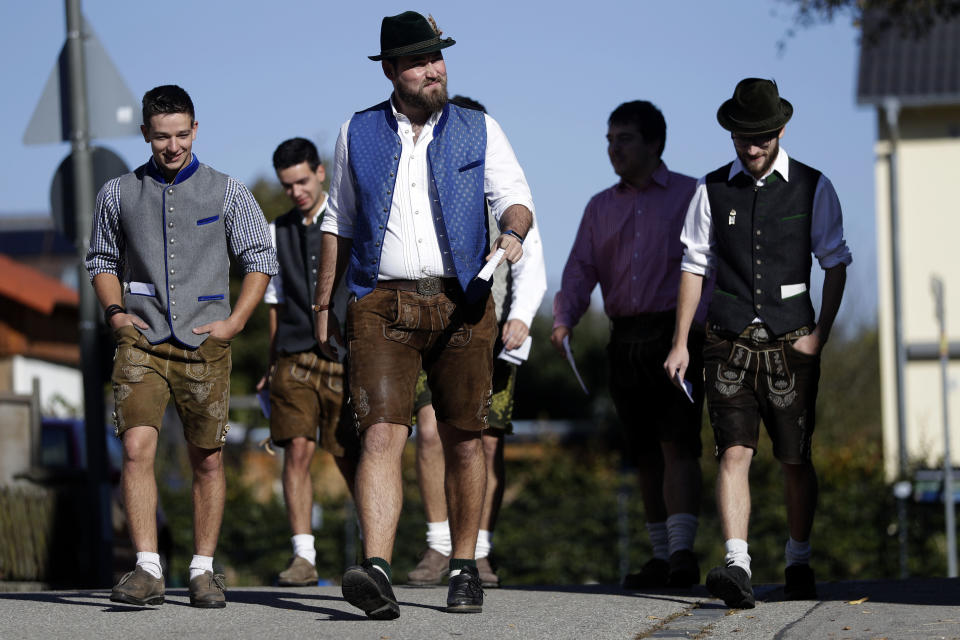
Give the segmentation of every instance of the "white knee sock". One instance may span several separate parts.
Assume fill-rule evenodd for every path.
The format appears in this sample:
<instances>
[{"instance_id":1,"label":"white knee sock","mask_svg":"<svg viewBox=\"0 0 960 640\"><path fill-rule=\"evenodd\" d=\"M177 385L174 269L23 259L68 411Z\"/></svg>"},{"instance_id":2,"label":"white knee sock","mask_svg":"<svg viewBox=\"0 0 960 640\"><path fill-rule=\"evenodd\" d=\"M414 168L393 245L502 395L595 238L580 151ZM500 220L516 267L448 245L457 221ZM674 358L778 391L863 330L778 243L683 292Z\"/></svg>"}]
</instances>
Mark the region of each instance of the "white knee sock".
<instances>
[{"instance_id":1,"label":"white knee sock","mask_svg":"<svg viewBox=\"0 0 960 640\"><path fill-rule=\"evenodd\" d=\"M442 554L448 556L452 553L452 543L448 519L441 522L428 522L426 539L429 547Z\"/></svg>"},{"instance_id":2,"label":"white knee sock","mask_svg":"<svg viewBox=\"0 0 960 640\"><path fill-rule=\"evenodd\" d=\"M811 546L809 541L799 542L789 537L785 547L785 558L787 567L796 564L809 564L811 556Z\"/></svg>"},{"instance_id":3,"label":"white knee sock","mask_svg":"<svg viewBox=\"0 0 960 640\"><path fill-rule=\"evenodd\" d=\"M315 537L310 534L297 534L291 537L294 555L302 557L314 565L316 558Z\"/></svg>"},{"instance_id":4,"label":"white knee sock","mask_svg":"<svg viewBox=\"0 0 960 640\"><path fill-rule=\"evenodd\" d=\"M692 550L697 529L698 523L698 516L688 513L677 513L669 516L666 521L668 536L670 554L680 550Z\"/></svg>"},{"instance_id":5,"label":"white knee sock","mask_svg":"<svg viewBox=\"0 0 960 640\"><path fill-rule=\"evenodd\" d=\"M646 525L653 549L653 557L657 559L666 560L669 558L668 530L666 522L647 522Z\"/></svg>"},{"instance_id":6,"label":"white knee sock","mask_svg":"<svg viewBox=\"0 0 960 640\"><path fill-rule=\"evenodd\" d=\"M737 566L743 569L747 573L748 577L753 576L750 567L750 563L751 559L748 553L748 544L746 540L734 538L726 540L725 546L726 550L725 560L726 566Z\"/></svg>"},{"instance_id":7,"label":"white knee sock","mask_svg":"<svg viewBox=\"0 0 960 640\"><path fill-rule=\"evenodd\" d=\"M493 548L492 539L492 534L489 530L478 530L478 536L475 551L475 559L479 559L488 557Z\"/></svg>"},{"instance_id":8,"label":"white knee sock","mask_svg":"<svg viewBox=\"0 0 960 640\"><path fill-rule=\"evenodd\" d=\"M213 572L213 556L208 556L194 555L189 568L191 580L203 574L208 571Z\"/></svg>"},{"instance_id":9,"label":"white knee sock","mask_svg":"<svg viewBox=\"0 0 960 640\"><path fill-rule=\"evenodd\" d=\"M159 554L154 552L136 552L137 560L136 565L143 568L147 572L155 578L162 578L162 567L161 567Z\"/></svg>"}]
</instances>

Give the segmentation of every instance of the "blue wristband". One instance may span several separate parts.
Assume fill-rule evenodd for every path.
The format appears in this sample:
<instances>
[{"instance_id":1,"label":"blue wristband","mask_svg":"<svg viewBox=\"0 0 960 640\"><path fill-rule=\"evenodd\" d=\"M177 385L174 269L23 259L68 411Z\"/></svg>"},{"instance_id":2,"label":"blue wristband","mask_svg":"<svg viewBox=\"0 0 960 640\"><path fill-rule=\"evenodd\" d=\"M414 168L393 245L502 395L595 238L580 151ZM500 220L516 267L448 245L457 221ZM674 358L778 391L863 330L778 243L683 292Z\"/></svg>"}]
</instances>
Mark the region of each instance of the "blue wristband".
<instances>
[{"instance_id":1,"label":"blue wristband","mask_svg":"<svg viewBox=\"0 0 960 640\"><path fill-rule=\"evenodd\" d=\"M502 235L509 235L517 239L521 244L524 242L524 238L515 231L511 229L506 230L502 231Z\"/></svg>"}]
</instances>

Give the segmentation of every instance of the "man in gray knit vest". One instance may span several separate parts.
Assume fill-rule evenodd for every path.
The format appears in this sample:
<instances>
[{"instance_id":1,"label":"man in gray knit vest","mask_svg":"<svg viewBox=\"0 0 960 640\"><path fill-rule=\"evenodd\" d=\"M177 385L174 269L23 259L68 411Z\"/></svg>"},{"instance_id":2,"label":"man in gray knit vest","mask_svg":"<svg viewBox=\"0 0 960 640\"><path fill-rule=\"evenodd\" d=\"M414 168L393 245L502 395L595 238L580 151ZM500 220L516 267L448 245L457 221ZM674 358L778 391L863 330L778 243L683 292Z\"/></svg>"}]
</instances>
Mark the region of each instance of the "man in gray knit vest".
<instances>
[{"instance_id":1,"label":"man in gray knit vest","mask_svg":"<svg viewBox=\"0 0 960 640\"><path fill-rule=\"evenodd\" d=\"M223 576L213 574L213 557L224 512L225 484L221 447L226 442L231 362L230 342L243 328L278 265L263 215L249 191L239 182L200 163L191 150L198 126L190 96L178 86L165 84L144 94L141 131L152 152L151 158L133 172L107 182L99 192L86 266L117 343L113 374L116 435L122 439L124 455L121 482L125 509L138 565L114 586L110 600L143 606L164 602L164 584L157 548L157 488L153 469L159 433L167 402L172 397L181 420L193 473L194 555L190 565L190 604L201 608L225 607ZM238 261L244 273L241 291L232 312L229 300L229 257Z\"/></svg>"},{"instance_id":2,"label":"man in gray knit vest","mask_svg":"<svg viewBox=\"0 0 960 640\"><path fill-rule=\"evenodd\" d=\"M344 365L319 351L314 334L314 315L311 308L321 253L321 222L327 207L327 194L323 189L325 170L314 144L303 138L292 138L281 143L274 152L273 163L278 179L294 207L269 225L281 270L267 286L264 300L269 306L270 350L268 372L257 385L257 392L269 388L271 441L284 448L282 484L292 536L293 554L288 565L277 577L279 586L305 586L317 584L315 539L310 528L313 497L310 466L319 438L319 445L331 454L352 494L360 442L344 399ZM348 291L342 284L334 295L335 316L344 319Z\"/></svg>"},{"instance_id":3,"label":"man in gray knit vest","mask_svg":"<svg viewBox=\"0 0 960 640\"><path fill-rule=\"evenodd\" d=\"M736 160L699 179L681 237L685 246L673 346L663 368L679 387L688 367L687 335L700 297L704 275L716 272L716 285L708 311L704 358L705 388L719 461L716 492L726 550L725 564L708 572L707 589L731 608L754 607L747 539L750 510L749 468L758 443L760 419L764 422L784 474L789 535L785 551L785 600L816 600L815 577L810 565L810 538L818 492L817 479L811 456L821 352L840 306L851 256L844 239L840 204L831 182L820 172L787 156L778 143L793 112L792 104L780 97L775 82L749 77L737 84L732 98L722 104L716 116L721 126L731 132ZM812 253L825 271L820 317L816 320L809 290Z\"/></svg>"}]
</instances>

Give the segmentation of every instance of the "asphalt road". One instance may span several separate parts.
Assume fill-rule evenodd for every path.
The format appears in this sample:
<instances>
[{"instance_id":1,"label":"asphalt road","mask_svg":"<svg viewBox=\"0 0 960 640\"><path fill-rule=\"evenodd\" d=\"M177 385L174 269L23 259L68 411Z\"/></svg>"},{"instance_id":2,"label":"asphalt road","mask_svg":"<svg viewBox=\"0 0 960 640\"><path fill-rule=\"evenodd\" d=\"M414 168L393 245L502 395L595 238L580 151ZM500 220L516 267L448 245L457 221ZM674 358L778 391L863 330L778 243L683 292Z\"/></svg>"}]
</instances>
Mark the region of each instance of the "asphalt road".
<instances>
[{"instance_id":1,"label":"asphalt road","mask_svg":"<svg viewBox=\"0 0 960 640\"><path fill-rule=\"evenodd\" d=\"M0 638L70 638L100 640L177 637L213 639L330 638L382 640L472 638L487 640L526 638L572 639L709 638L818 640L823 639L960 639L960 579L901 580L818 584L819 601L784 602L780 585L755 586L758 606L751 610L729 610L700 587L690 590L660 590L628 594L615 587L599 585L487 589L483 614L459 615L443 613L446 589L396 587L402 617L390 622L372 621L342 600L338 587L283 588L261 587L228 589L226 609L206 610L190 608L185 589L171 589L163 606L142 608L110 603L107 590L47 591L0 593Z\"/></svg>"}]
</instances>

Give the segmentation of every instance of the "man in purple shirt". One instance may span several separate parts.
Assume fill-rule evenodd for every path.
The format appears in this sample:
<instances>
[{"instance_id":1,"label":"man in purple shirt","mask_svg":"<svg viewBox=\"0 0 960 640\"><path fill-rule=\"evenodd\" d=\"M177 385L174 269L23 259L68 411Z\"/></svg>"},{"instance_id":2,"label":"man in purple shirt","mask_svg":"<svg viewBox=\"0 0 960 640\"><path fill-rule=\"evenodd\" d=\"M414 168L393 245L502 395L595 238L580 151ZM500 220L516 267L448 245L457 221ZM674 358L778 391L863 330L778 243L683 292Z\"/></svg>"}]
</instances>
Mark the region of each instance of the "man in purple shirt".
<instances>
[{"instance_id":1,"label":"man in purple shirt","mask_svg":"<svg viewBox=\"0 0 960 640\"><path fill-rule=\"evenodd\" d=\"M591 292L599 281L606 314L613 320L609 347L611 392L622 426L628 454L636 457L653 556L638 573L626 575L623 586L628 589L668 586L688 587L699 583L699 566L692 549L698 521L701 488L700 435L703 394L702 376L690 374L692 401L663 377L662 363L670 350L683 249L680 238L684 217L696 185L694 178L670 171L661 160L667 127L660 111L648 101L633 101L618 106L608 118L608 156L621 182L595 195L587 205L554 301L553 345L564 354L563 340L572 338L572 330L589 306ZM690 333L690 352L694 360L701 351L703 331ZM702 304L697 318L703 322L707 305ZM694 371L703 364L697 359L690 364Z\"/></svg>"}]
</instances>

